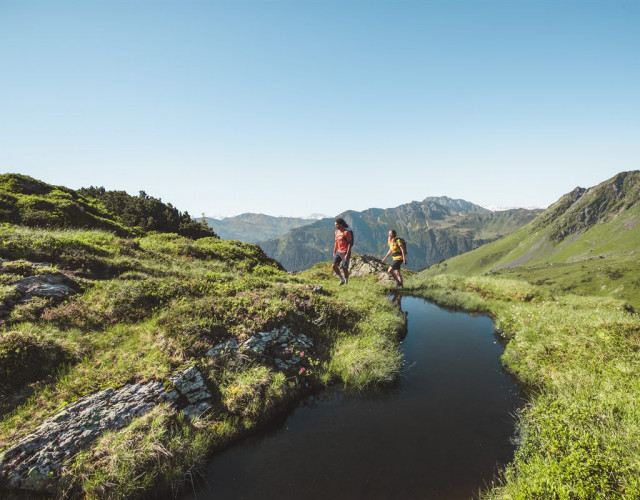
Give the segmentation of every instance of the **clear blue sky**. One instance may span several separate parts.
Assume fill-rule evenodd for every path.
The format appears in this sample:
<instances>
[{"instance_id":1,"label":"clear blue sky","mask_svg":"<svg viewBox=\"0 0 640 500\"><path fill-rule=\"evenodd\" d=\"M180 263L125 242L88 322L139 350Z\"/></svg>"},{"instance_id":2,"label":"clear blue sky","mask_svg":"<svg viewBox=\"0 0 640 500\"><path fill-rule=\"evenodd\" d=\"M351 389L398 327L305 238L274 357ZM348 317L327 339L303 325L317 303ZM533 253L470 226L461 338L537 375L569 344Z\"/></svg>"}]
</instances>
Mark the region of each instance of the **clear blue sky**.
<instances>
[{"instance_id":1,"label":"clear blue sky","mask_svg":"<svg viewBox=\"0 0 640 500\"><path fill-rule=\"evenodd\" d=\"M322 0L272 1L0 0L0 168L73 188L94 185L136 194L140 189L196 216L252 212L296 216L394 206L431 196L461 198L485 206L546 206L576 186L590 187L624 170L640 169L640 1L489 0L409 1Z\"/></svg>"}]
</instances>

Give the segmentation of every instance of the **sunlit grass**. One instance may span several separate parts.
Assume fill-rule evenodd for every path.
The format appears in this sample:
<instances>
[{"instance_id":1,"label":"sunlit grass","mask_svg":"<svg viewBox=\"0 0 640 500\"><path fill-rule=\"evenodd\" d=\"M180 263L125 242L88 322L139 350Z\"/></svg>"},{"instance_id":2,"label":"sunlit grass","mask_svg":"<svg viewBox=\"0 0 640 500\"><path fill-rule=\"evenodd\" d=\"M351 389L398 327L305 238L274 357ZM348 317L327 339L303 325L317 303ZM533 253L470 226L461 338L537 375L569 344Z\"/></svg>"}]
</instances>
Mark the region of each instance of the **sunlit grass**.
<instances>
[{"instance_id":1,"label":"sunlit grass","mask_svg":"<svg viewBox=\"0 0 640 500\"><path fill-rule=\"evenodd\" d=\"M127 239L99 231L30 229L6 225L0 228L0 257L13 260L3 269L0 299L13 308L0 337L0 351L8 353L16 386L2 390L30 389L0 421L0 450L5 449L72 401L104 389L154 380L163 381L187 363L196 363L213 391L213 409L198 420L190 423L163 405L124 429L104 436L67 466L74 494L91 498L137 498L161 487L177 487L190 479L208 454L255 429L276 414L288 410L302 395L333 383L356 389L392 382L398 375L402 360L397 345L405 323L399 310L385 297L384 289L369 278L353 278L347 287L338 287L328 262L297 276L284 271L255 245L205 238L195 241L167 233ZM257 332L266 331L283 325L314 340L294 370L284 372L243 355L232 359L208 359L203 354L216 343L232 337L241 342ZM19 277L64 271L80 290L58 302L38 298L22 307L9 304L16 292L12 284ZM58 355L39 372L23 366L31 378L18 378L16 349L24 347L32 357ZM34 267L29 260L48 263Z\"/></svg>"}]
</instances>

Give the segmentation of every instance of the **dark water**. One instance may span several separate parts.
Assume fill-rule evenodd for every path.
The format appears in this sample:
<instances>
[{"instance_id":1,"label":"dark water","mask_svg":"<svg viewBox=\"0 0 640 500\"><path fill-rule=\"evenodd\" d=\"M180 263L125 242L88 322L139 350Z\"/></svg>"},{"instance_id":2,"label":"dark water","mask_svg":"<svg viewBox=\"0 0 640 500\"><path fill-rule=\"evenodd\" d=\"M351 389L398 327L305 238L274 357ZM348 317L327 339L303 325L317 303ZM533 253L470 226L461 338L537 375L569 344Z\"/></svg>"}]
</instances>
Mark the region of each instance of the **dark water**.
<instances>
[{"instance_id":1,"label":"dark water","mask_svg":"<svg viewBox=\"0 0 640 500\"><path fill-rule=\"evenodd\" d=\"M218 455L209 464L204 487L184 499L416 499L469 499L492 480L498 463L504 464L512 458L514 448L510 441L514 431L513 411L522 403L517 387L498 362L502 349L495 336L490 318L445 310L418 298L404 297L401 306L408 314L408 333L402 347L407 363L403 377L397 387L374 391L358 396L335 392L315 398L310 406L298 408L284 420L265 433L249 439Z\"/></svg>"}]
</instances>

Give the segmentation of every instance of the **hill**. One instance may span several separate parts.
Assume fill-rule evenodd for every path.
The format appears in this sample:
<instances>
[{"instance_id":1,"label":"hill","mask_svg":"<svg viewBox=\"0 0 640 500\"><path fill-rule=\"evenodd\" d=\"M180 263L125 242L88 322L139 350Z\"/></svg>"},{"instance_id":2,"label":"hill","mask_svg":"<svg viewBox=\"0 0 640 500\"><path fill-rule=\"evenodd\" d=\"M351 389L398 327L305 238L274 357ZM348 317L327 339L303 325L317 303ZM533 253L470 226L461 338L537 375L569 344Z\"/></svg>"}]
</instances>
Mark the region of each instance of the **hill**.
<instances>
[{"instance_id":1,"label":"hill","mask_svg":"<svg viewBox=\"0 0 640 500\"><path fill-rule=\"evenodd\" d=\"M131 196L123 191L108 191L101 187L91 187L76 191L62 186L53 186L27 176L16 174L1 174L0 179L0 221L32 227L53 228L88 228L106 230L122 236L136 236L148 231L171 232L194 238L216 236L211 229L191 219L188 212L181 212L170 204L165 204L159 199L154 198L141 191L137 197Z\"/></svg>"},{"instance_id":2,"label":"hill","mask_svg":"<svg viewBox=\"0 0 640 500\"><path fill-rule=\"evenodd\" d=\"M232 239L249 243L256 243L280 237L293 229L313 223L315 219L284 217L275 217L263 214L246 213L241 215L220 219L204 218L208 225L223 239Z\"/></svg>"},{"instance_id":3,"label":"hill","mask_svg":"<svg viewBox=\"0 0 640 500\"><path fill-rule=\"evenodd\" d=\"M328 266L318 266L305 274L291 275L256 245L219 239L174 208L142 193L137 197L96 188L75 191L18 175L2 175L0 241L0 498L140 498L170 495L189 482L207 457L291 408L311 391L336 383L355 388L395 382L403 362L398 346L404 325L402 314L365 275L344 288L338 286ZM178 231L199 229L210 237L188 237L166 231L173 223Z\"/></svg>"},{"instance_id":4,"label":"hill","mask_svg":"<svg viewBox=\"0 0 640 500\"><path fill-rule=\"evenodd\" d=\"M418 270L445 259L473 249L513 231L534 218L541 211L521 209L493 212L463 200L456 200L445 197L430 197L420 202L413 202L388 209L373 208L361 212L349 211L340 214L354 231L355 238L354 253L383 256L387 250L387 236L389 229L394 228L407 241L409 251L408 268ZM279 238L259 243L266 254L277 260L288 270L297 271L308 268L316 263L330 260L333 246L334 219L327 218L293 230Z\"/></svg>"},{"instance_id":5,"label":"hill","mask_svg":"<svg viewBox=\"0 0 640 500\"><path fill-rule=\"evenodd\" d=\"M420 295L445 305L491 315L505 348L501 359L506 367L528 391L527 402L517 414L517 449L512 462L508 464L482 498L494 500L512 498L640 498L640 448L633 444L640 440L640 313L640 266L638 261L640 209L640 171L621 173L591 188L577 188L563 196L532 222L504 238L436 265L405 280L405 292Z\"/></svg>"},{"instance_id":6,"label":"hill","mask_svg":"<svg viewBox=\"0 0 640 500\"><path fill-rule=\"evenodd\" d=\"M611 296L628 300L635 307L640 307L640 260L637 255L640 248L640 232L637 227L640 221L640 171L630 171L621 173L591 188L577 188L562 197L537 218L525 226L499 240L434 266L426 271L428 275L444 274L485 275L523 279L533 284L543 285L552 291L573 292L588 295Z\"/></svg>"}]
</instances>

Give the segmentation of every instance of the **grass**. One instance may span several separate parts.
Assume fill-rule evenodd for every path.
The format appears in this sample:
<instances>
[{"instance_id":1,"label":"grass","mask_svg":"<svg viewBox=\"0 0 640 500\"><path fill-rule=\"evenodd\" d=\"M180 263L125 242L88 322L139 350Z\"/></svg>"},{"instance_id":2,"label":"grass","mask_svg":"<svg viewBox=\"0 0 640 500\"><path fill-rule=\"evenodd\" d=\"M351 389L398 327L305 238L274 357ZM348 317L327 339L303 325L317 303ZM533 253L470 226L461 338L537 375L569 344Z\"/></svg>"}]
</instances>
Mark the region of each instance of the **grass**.
<instances>
[{"instance_id":1,"label":"grass","mask_svg":"<svg viewBox=\"0 0 640 500\"><path fill-rule=\"evenodd\" d=\"M433 277L423 274L408 280L407 290L445 304L492 313L497 329L508 341L501 360L528 390L529 402L518 416L518 446L514 460L503 472L497 486L483 494L484 498L497 499L551 498L555 499L640 498L640 355L640 319L622 301L611 298L587 297L564 294L553 294L546 288L522 281L483 277L439 276Z\"/></svg>"},{"instance_id":2,"label":"grass","mask_svg":"<svg viewBox=\"0 0 640 500\"><path fill-rule=\"evenodd\" d=\"M64 485L70 497L105 498L138 498L161 489L179 488L191 480L208 455L260 426L275 415L288 409L307 392L335 383L355 389L393 381L399 374L401 359L397 347L404 324L401 313L383 296L382 290L366 278L353 279L348 287L338 287L328 262L296 276L286 272L257 246L208 237L194 240L168 233L126 238L98 230L29 228L7 224L0 226L0 258L7 259L0 270L0 308L7 311L0 330L0 372L3 382L0 388L4 403L0 410L0 452L69 403L110 386L116 388L132 382L163 381L184 364L197 364L214 393L213 410L193 423L162 405L126 428L106 435L66 465ZM204 354L218 342L232 337L241 342L256 332L267 331L284 325L311 338L315 345L301 354L295 373L284 372L250 357L208 359ZM56 300L38 298L20 305L15 280L40 274L64 274L79 292Z\"/></svg>"},{"instance_id":3,"label":"grass","mask_svg":"<svg viewBox=\"0 0 640 500\"><path fill-rule=\"evenodd\" d=\"M339 328L334 332L335 337L329 358L322 376L326 380L340 380L345 386L360 389L374 385L387 384L396 380L400 373L402 357L398 349L399 336L405 327L404 318L398 314L398 310L382 293L373 276L352 278L347 286L339 286L337 279L332 276L329 265L321 264L301 274L324 280L339 300L338 305L346 310L351 309L358 317L358 321L351 324L349 329Z\"/></svg>"}]
</instances>

